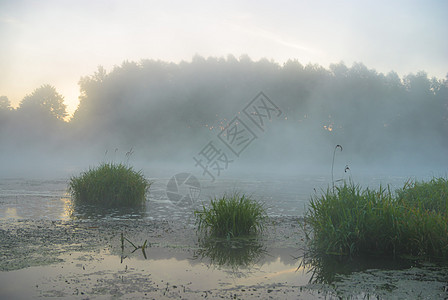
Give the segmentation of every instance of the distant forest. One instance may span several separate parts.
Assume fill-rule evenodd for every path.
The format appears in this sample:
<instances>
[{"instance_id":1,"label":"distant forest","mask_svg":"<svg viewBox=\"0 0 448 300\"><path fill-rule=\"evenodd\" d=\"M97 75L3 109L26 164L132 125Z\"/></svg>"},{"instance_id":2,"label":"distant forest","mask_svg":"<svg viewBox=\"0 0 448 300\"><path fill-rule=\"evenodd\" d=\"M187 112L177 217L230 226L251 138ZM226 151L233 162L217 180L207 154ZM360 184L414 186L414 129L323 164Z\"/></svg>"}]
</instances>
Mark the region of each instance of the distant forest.
<instances>
[{"instance_id":1,"label":"distant forest","mask_svg":"<svg viewBox=\"0 0 448 300\"><path fill-rule=\"evenodd\" d=\"M213 140L234 116L238 115L245 106L261 91L281 109L281 115L270 122L260 139L243 154L245 163L287 165L293 162L318 163L324 155L326 163L336 144L340 144L359 164L395 163L399 166L418 162L448 166L448 75L445 79L431 78L423 71L400 78L394 71L384 74L368 68L360 62L348 67L344 63L332 64L328 69L316 64L303 65L296 60L291 60L282 65L268 60L252 61L249 57L205 58L196 55L190 62L173 63L151 60L136 62L124 62L109 72L100 66L94 74L80 78L80 103L72 118L66 122L67 113L63 98L52 85L43 85L22 100L18 108L12 108L6 96L0 96L0 168L12 169L20 162L37 166L36 160L48 163L73 161L84 169L83 158L101 157L107 151L132 149L139 158L148 162L171 163L188 160L194 165L192 158L209 140Z\"/></svg>"}]
</instances>

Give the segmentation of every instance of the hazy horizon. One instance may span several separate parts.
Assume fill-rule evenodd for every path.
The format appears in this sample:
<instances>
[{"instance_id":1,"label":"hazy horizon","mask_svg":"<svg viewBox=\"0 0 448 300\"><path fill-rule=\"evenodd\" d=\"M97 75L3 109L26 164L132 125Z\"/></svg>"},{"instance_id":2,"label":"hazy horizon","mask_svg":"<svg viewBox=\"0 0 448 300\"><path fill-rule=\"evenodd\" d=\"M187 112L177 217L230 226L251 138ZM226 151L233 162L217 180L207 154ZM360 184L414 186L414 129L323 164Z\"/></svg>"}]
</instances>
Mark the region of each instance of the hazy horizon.
<instances>
[{"instance_id":1,"label":"hazy horizon","mask_svg":"<svg viewBox=\"0 0 448 300\"><path fill-rule=\"evenodd\" d=\"M1 47L0 64L2 75L0 82L0 96L7 96L14 107L27 95L43 84L53 85L63 97L70 115L78 107L80 93L78 82L80 78L93 73L99 64L109 71L126 60L138 62L142 59L152 59L175 63L190 62L195 55L220 58L230 54L238 58L245 54L255 61L265 58L282 65L290 59L297 60L304 65L318 64L326 68L342 61L349 67L358 62L385 74L393 70L401 77L424 70L429 77L446 78L448 67L448 41L443 37L448 35L448 23L445 13L448 9L448 3L443 1L312 1L282 1L273 3L268 1L233 1L221 2L199 1L188 2L176 1L170 3L147 1L61 1L49 0L41 1L20 0L16 1L0 1L0 43Z\"/></svg>"},{"instance_id":2,"label":"hazy horizon","mask_svg":"<svg viewBox=\"0 0 448 300\"><path fill-rule=\"evenodd\" d=\"M133 152L129 161L144 169L187 169L209 177L211 170L224 176L271 173L293 174L328 173L334 148L339 144L345 149L336 154L337 171L342 173L347 164L353 175L369 172L401 173L410 176L419 173L446 173L448 162L448 54L448 2L435 0L361 1L228 1L176 1L164 2L136 0L86 1L30 0L0 1L0 176L42 174L75 173L106 160L127 161L126 153ZM261 91L263 100L256 99Z\"/></svg>"},{"instance_id":3,"label":"hazy horizon","mask_svg":"<svg viewBox=\"0 0 448 300\"><path fill-rule=\"evenodd\" d=\"M148 177L170 170L194 172L213 181L219 177L276 174L280 176L311 174L328 174L335 145L342 145L343 151L336 152L335 171L343 175L345 166L349 167L348 175L372 173L412 176L434 172L435 176L448 172L448 79L429 78L424 71L401 78L394 72L383 74L360 63L347 66L343 63L333 64L327 69L317 65L303 65L296 61L289 61L282 66L267 60L252 61L249 57L206 58L195 56L192 62L177 64L152 60L125 62L110 71L101 68L80 80L81 101L75 114L68 123L63 120L67 112L62 96L54 86L46 85L38 87L22 101L18 109L11 109L5 96L0 99L1 177L16 174L64 174L68 176L104 162L132 162L136 168L148 170Z\"/></svg>"},{"instance_id":4,"label":"hazy horizon","mask_svg":"<svg viewBox=\"0 0 448 300\"><path fill-rule=\"evenodd\" d=\"M7 94L0 95L1 96L6 96L11 103L11 107L16 109L20 106L20 102L26 97L33 93L33 91L43 85L50 85L54 87L64 99L64 103L66 106L67 112L67 116L64 120L68 122L73 116L73 115L79 106L80 91L77 92L78 98L76 102L76 106L72 103L68 101L64 94L60 92L59 88L49 82L42 82L41 86L36 86L22 97L19 101L14 101L9 98ZM203 57L199 55L195 55L189 60L182 60L178 63L170 61L166 61L158 59L154 59L168 64L189 64L197 57L208 60L225 60L231 57L236 60L247 59L253 60L246 54L242 54L239 58L231 54L226 54L228 55L217 57L213 56L207 57ZM331 63L327 66L323 66L319 64L310 62L306 64L304 64L297 59L289 59L282 64L274 60L263 57L258 60L254 60L254 62L259 62L268 61L275 64L280 68L289 62L296 62L302 64L302 65L317 66L330 70L332 66L340 64L346 65L344 61L339 61ZM432 76L425 70L421 69L417 72L411 72L407 74L401 75L394 70L389 70L385 72L381 72L370 66L366 66L368 69L376 71L380 74L386 75L390 73L396 73L402 81L406 76L411 76L422 72L428 75L429 78L434 78L438 80L443 80L448 78L448 70L445 75L440 77ZM144 58L135 61L129 60L125 60L115 65L109 70L104 69L106 72L110 72L119 67L125 63L139 63L146 60L154 60L151 58ZM80 89L79 82L83 78L90 76L100 68L105 68L101 65L98 65L92 74L83 74L77 82L78 90ZM363 62L355 62L351 65L355 67L358 63L364 65Z\"/></svg>"}]
</instances>

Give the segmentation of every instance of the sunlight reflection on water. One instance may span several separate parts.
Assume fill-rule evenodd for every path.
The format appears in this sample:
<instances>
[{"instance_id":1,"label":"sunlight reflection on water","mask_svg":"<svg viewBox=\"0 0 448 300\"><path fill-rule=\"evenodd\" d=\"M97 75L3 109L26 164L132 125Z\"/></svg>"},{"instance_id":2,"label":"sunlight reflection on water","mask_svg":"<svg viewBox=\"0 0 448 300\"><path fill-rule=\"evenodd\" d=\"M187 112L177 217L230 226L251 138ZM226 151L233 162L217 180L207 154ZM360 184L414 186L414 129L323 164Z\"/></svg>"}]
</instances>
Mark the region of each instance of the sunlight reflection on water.
<instances>
[{"instance_id":1,"label":"sunlight reflection on water","mask_svg":"<svg viewBox=\"0 0 448 300\"><path fill-rule=\"evenodd\" d=\"M226 290L237 289L242 286L256 286L283 283L287 282L290 286L302 286L307 284L310 276L306 271L297 269L298 261L283 253L277 254L274 249L266 258L246 269L237 271L224 267L215 266L206 260L194 259L189 253L157 248L148 248L148 259L145 260L136 253L132 257L121 260L120 256L112 253L107 249L96 252L72 252L68 255L60 257L64 262L47 266L38 266L20 270L7 272L0 272L0 280L3 284L4 289L0 292L0 296L30 297L41 296L63 296L79 294L113 294L116 289L118 293L148 293L156 291L160 294L166 289L167 295L182 294L189 293L190 295L204 291L211 291L217 289ZM46 274L43 278L40 274Z\"/></svg>"}]
</instances>

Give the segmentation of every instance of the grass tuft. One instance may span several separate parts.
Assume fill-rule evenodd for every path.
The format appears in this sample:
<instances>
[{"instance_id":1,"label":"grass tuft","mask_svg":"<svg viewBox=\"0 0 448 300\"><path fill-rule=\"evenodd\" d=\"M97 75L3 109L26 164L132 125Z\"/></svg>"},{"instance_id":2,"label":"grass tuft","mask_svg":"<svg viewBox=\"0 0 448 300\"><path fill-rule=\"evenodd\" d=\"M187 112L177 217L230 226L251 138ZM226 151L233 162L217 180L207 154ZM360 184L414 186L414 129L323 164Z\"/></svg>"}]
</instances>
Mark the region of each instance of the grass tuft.
<instances>
[{"instance_id":1,"label":"grass tuft","mask_svg":"<svg viewBox=\"0 0 448 300\"><path fill-rule=\"evenodd\" d=\"M429 182L413 183L407 182L404 187L393 194L389 190L381 187L377 190L363 189L358 185L351 183L336 187L334 191L329 189L320 196L312 197L305 219L312 229L312 237L310 241L311 249L318 253L334 255L374 255L448 258L448 179L438 178Z\"/></svg>"},{"instance_id":2,"label":"grass tuft","mask_svg":"<svg viewBox=\"0 0 448 300\"><path fill-rule=\"evenodd\" d=\"M90 169L79 176L71 177L68 190L76 204L88 204L99 205L108 207L135 206L144 205L146 200L146 193L149 189L151 183L146 180L141 172L136 172L131 168L122 164L108 163L104 163L96 168Z\"/></svg>"},{"instance_id":3,"label":"grass tuft","mask_svg":"<svg viewBox=\"0 0 448 300\"><path fill-rule=\"evenodd\" d=\"M403 188L397 191L398 200L404 204L417 208L434 212L441 212L448 216L448 178L434 178L428 182L420 182L410 181L406 182Z\"/></svg>"},{"instance_id":4,"label":"grass tuft","mask_svg":"<svg viewBox=\"0 0 448 300\"><path fill-rule=\"evenodd\" d=\"M222 197L212 199L209 207L202 206L202 210L195 211L195 214L198 226L198 230L217 237L237 237L251 234L255 234L263 231L266 214L265 210L262 204L243 194L235 193L229 195L225 193Z\"/></svg>"}]
</instances>

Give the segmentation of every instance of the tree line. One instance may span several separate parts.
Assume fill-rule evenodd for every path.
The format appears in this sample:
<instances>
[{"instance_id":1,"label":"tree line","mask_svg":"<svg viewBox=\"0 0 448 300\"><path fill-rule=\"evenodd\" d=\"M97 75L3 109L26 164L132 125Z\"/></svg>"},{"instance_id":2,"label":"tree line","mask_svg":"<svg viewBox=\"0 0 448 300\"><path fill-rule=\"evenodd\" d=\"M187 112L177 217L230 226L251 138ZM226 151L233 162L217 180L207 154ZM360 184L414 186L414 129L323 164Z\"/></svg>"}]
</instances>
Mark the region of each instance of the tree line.
<instances>
[{"instance_id":1,"label":"tree line","mask_svg":"<svg viewBox=\"0 0 448 300\"><path fill-rule=\"evenodd\" d=\"M212 139L258 92L263 91L282 111L281 118L272 124L260 143L248 153L248 162L260 156L273 158L268 153L277 153L276 159L316 157L316 153L323 153L336 144L342 144L365 162L403 157L403 152L414 157L447 162L445 157L448 152L448 79L431 78L423 71L401 77L392 71L387 74L380 73L358 62L349 67L343 63L333 64L327 68L314 64L302 65L298 60L291 60L282 65L268 60L252 61L248 56L220 58L194 56L191 62L171 63L156 60L126 61L108 72L100 66L94 74L80 78L80 105L68 121L63 97L52 85L43 85L22 100L17 108L12 108L7 96L0 96L0 154L5 161L9 155L35 153L60 156L117 149L137 149L152 159L167 160L194 155L208 139Z\"/></svg>"}]
</instances>

